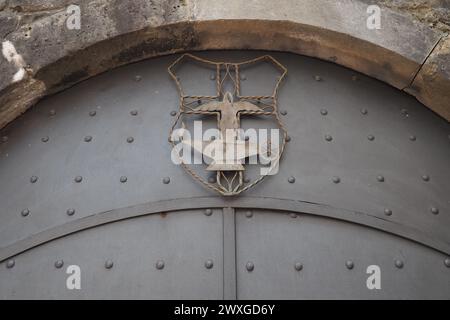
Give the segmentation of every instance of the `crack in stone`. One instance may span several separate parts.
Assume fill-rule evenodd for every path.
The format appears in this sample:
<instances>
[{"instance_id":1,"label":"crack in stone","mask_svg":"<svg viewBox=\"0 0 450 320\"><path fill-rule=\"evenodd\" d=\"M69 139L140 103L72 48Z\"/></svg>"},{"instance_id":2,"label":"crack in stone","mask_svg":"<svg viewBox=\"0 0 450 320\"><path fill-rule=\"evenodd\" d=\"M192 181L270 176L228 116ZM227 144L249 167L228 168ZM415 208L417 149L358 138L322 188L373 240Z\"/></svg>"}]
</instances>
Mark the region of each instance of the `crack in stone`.
<instances>
[{"instance_id":1,"label":"crack in stone","mask_svg":"<svg viewBox=\"0 0 450 320\"><path fill-rule=\"evenodd\" d=\"M436 49L442 41L447 36L446 34L442 34L428 53L419 67L413 76L408 85L401 89L404 91L407 89L413 89L413 87L412 86L415 81L417 77L420 73L428 61L429 57L434 53Z\"/></svg>"}]
</instances>

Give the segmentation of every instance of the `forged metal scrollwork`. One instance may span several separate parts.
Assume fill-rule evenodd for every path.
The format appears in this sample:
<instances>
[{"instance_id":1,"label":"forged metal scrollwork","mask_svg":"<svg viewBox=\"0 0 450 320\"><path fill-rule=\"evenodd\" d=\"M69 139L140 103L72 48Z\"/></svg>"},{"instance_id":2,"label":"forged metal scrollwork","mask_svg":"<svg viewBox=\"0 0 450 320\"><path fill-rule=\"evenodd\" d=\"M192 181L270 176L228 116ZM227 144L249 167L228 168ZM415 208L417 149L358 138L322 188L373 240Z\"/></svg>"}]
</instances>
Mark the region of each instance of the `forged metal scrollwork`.
<instances>
[{"instance_id":1,"label":"forged metal scrollwork","mask_svg":"<svg viewBox=\"0 0 450 320\"><path fill-rule=\"evenodd\" d=\"M261 175L252 181L244 180L245 159L254 156L260 156L263 151L267 156L275 155L272 159L272 165L278 165L284 150L287 139L287 132L279 117L277 101L277 97L280 85L288 70L271 56L267 55L239 63L210 61L190 54L184 54L171 64L167 70L176 84L179 92L179 111L170 130L169 141L173 148L179 143L187 144L202 155L213 160L205 170L216 172L215 182L208 181L179 156L180 164L193 178L209 188L225 196L237 195L261 182L267 175ZM189 95L184 92L181 82L175 71L176 67L188 61L202 64L213 69L215 73L215 95ZM268 95L260 95L246 96L241 94L241 83L240 72L242 68L251 66L263 62L271 63L280 73L272 93ZM272 117L282 133L278 149L273 147L270 139L264 149L259 145L243 139L240 129L240 120L242 115L249 116L259 116ZM212 141L197 141L182 139L177 143L173 138L174 129L186 128L185 118L196 115L217 116L217 126L220 133L219 139ZM207 149L225 151L232 149L236 151L231 159L226 156L219 157L213 152L208 152ZM226 84L234 88L230 91L225 88Z\"/></svg>"}]
</instances>

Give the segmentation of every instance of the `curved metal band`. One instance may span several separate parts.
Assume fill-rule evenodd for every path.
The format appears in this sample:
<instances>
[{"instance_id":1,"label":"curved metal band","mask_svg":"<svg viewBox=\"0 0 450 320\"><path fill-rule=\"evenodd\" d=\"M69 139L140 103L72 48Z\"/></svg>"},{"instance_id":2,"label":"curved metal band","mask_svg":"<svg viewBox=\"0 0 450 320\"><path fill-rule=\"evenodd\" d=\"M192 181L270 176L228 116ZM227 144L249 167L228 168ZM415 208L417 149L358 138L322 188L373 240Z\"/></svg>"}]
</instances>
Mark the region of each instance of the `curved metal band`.
<instances>
[{"instance_id":1,"label":"curved metal band","mask_svg":"<svg viewBox=\"0 0 450 320\"><path fill-rule=\"evenodd\" d=\"M74 233L105 224L136 217L162 212L215 207L220 208L226 207L243 208L262 208L266 210L273 210L303 213L346 221L374 228L417 242L446 254L450 254L450 244L441 241L430 237L419 230L384 219L370 214L332 207L328 205L288 199L247 197L239 198L205 197L183 198L152 202L119 209L115 209L91 215L54 227L30 236L0 249L0 261L4 260L45 243Z\"/></svg>"}]
</instances>

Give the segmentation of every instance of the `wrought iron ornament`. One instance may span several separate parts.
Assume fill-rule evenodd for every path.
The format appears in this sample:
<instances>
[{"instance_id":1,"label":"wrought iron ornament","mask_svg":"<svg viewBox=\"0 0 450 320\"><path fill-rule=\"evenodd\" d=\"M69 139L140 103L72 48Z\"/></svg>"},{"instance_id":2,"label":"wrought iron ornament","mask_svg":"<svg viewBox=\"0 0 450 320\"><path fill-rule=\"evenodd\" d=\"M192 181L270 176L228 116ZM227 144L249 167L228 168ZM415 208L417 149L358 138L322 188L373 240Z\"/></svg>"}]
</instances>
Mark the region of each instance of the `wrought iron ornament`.
<instances>
[{"instance_id":1,"label":"wrought iron ornament","mask_svg":"<svg viewBox=\"0 0 450 320\"><path fill-rule=\"evenodd\" d=\"M179 143L187 144L195 150L213 161L206 167L206 171L213 171L217 174L215 179L205 179L189 164L179 157L180 165L196 180L208 188L226 196L237 195L260 183L267 175L263 174L252 180L244 178L245 164L245 159L254 156L261 156L262 152L269 156L274 155L271 165L278 165L288 139L287 132L280 118L278 110L277 97L280 85L287 73L287 69L269 54L250 60L237 63L229 62L216 62L208 60L189 54L184 54L172 63L167 70L176 83L179 93L179 111L171 128L169 136L169 141L173 148ZM268 62L281 72L271 95L248 96L242 95L240 81L240 70L245 67L249 67L264 62ZM202 64L213 69L216 74L210 78L216 81L215 95L189 95L184 92L180 78L176 74L176 67L188 61L191 61ZM270 138L264 150L260 145L245 140L239 132L242 115L272 117L276 122L278 127L282 134L277 148L272 146ZM208 141L183 140L178 142L173 139L174 130L186 127L185 119L193 115L216 116L218 129L220 133L220 138ZM238 152L233 153L233 158L223 158L223 154L230 148ZM219 148L223 150L222 157L218 157L215 152L210 153L206 150L218 150ZM225 86L231 84L233 88L230 92L226 90Z\"/></svg>"}]
</instances>

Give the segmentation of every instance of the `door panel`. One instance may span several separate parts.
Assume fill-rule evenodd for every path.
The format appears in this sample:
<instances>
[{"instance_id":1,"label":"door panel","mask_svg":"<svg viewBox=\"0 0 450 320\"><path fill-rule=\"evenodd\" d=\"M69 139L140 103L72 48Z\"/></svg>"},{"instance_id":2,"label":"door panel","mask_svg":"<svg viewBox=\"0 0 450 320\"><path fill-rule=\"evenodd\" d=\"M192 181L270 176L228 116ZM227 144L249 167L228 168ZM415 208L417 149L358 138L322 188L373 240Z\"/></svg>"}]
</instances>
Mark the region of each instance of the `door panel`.
<instances>
[{"instance_id":1,"label":"door panel","mask_svg":"<svg viewBox=\"0 0 450 320\"><path fill-rule=\"evenodd\" d=\"M100 299L104 298L123 299L217 299L223 298L222 210L213 210L212 215L205 215L203 210L189 210L185 211L149 215L108 224L85 230L53 241L35 248L14 258L15 264L13 268L0 267L0 299L72 299L76 298L89 299ZM67 290L66 280L69 276L66 272L68 265L78 265L81 270L81 290ZM61 268L55 268L55 261L63 260L64 264ZM162 270L156 267L157 261L164 261ZM104 265L110 261L114 264L109 270ZM209 270L205 265L209 259L213 264Z\"/></svg>"},{"instance_id":2,"label":"door panel","mask_svg":"<svg viewBox=\"0 0 450 320\"><path fill-rule=\"evenodd\" d=\"M429 299L447 299L450 295L450 272L443 262L444 255L432 249L408 240L369 228L350 223L308 215L258 210L238 210L236 216L237 299ZM378 265L381 270L381 290L369 290L365 284L369 276L366 272L369 265ZM247 262L253 263L254 269L250 273L246 267ZM302 271L296 271L295 263L302 263ZM402 269L396 266L397 260L403 263ZM350 261L354 264L352 270L347 267Z\"/></svg>"}]
</instances>

